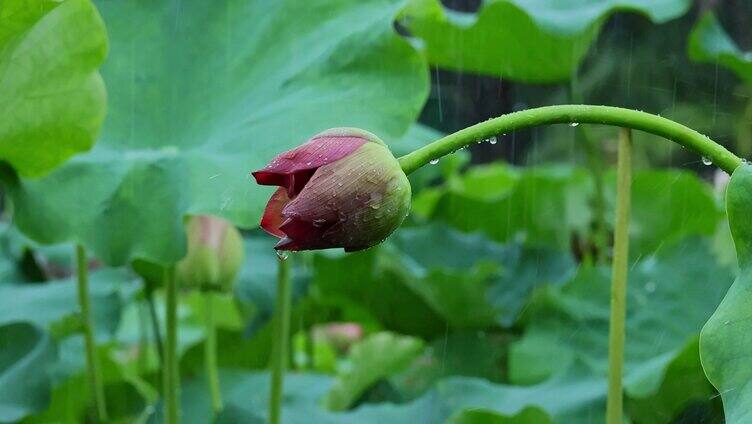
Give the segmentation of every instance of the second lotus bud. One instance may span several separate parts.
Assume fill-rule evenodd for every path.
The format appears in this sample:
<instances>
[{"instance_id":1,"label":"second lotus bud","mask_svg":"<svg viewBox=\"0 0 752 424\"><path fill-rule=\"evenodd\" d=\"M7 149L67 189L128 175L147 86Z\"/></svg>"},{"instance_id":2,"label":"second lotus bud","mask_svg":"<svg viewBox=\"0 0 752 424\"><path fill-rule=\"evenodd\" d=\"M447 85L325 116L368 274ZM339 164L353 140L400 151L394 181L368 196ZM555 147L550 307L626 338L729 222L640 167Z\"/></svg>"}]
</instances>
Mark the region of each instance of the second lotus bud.
<instances>
[{"instance_id":1,"label":"second lotus bud","mask_svg":"<svg viewBox=\"0 0 752 424\"><path fill-rule=\"evenodd\" d=\"M242 237L234 226L223 219L211 216L195 216L188 219L186 224L188 243L188 251L185 257L177 264L177 279L185 287L219 291L230 291L242 264L244 253Z\"/></svg>"}]
</instances>

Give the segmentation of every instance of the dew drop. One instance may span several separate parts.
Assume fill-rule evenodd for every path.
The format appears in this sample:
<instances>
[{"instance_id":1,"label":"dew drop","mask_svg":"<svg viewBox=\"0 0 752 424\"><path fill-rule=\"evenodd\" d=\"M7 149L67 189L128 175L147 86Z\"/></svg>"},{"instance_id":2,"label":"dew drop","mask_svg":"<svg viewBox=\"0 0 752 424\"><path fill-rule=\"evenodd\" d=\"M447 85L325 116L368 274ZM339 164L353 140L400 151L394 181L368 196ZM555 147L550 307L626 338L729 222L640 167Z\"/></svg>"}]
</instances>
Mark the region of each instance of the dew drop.
<instances>
[{"instance_id":1,"label":"dew drop","mask_svg":"<svg viewBox=\"0 0 752 424\"><path fill-rule=\"evenodd\" d=\"M279 259L283 261L289 258L289 252L287 251L280 250L276 250L276 253Z\"/></svg>"},{"instance_id":2,"label":"dew drop","mask_svg":"<svg viewBox=\"0 0 752 424\"><path fill-rule=\"evenodd\" d=\"M428 162L432 165L434 165L438 164L439 160L440 159L433 159Z\"/></svg>"},{"instance_id":3,"label":"dew drop","mask_svg":"<svg viewBox=\"0 0 752 424\"><path fill-rule=\"evenodd\" d=\"M703 156L702 159L702 163L707 166L713 165L711 164L713 163L712 160L710 158Z\"/></svg>"},{"instance_id":4,"label":"dew drop","mask_svg":"<svg viewBox=\"0 0 752 424\"><path fill-rule=\"evenodd\" d=\"M339 187L342 187L343 185L342 181L341 183L340 181L338 184Z\"/></svg>"},{"instance_id":5,"label":"dew drop","mask_svg":"<svg viewBox=\"0 0 752 424\"><path fill-rule=\"evenodd\" d=\"M724 320L724 325L726 325L730 324L730 320L726 320L725 322Z\"/></svg>"},{"instance_id":6,"label":"dew drop","mask_svg":"<svg viewBox=\"0 0 752 424\"><path fill-rule=\"evenodd\" d=\"M577 122L571 122L569 125L572 127L576 127L580 124Z\"/></svg>"},{"instance_id":7,"label":"dew drop","mask_svg":"<svg viewBox=\"0 0 752 424\"><path fill-rule=\"evenodd\" d=\"M655 282L650 281L645 284L644 288L646 292L651 293L655 292L656 288L656 286Z\"/></svg>"},{"instance_id":8,"label":"dew drop","mask_svg":"<svg viewBox=\"0 0 752 424\"><path fill-rule=\"evenodd\" d=\"M488 141L489 143L493 145L497 144L497 140L496 136L494 136L488 139Z\"/></svg>"}]
</instances>

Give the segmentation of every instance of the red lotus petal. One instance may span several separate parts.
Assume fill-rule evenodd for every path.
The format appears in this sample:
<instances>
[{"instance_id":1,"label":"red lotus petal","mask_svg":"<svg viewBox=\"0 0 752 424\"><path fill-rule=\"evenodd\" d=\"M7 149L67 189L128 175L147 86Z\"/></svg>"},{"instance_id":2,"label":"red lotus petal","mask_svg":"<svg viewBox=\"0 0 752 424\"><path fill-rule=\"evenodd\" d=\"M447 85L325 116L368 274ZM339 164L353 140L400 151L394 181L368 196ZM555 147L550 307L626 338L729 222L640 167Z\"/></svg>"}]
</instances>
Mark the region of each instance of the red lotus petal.
<instances>
[{"instance_id":1,"label":"red lotus petal","mask_svg":"<svg viewBox=\"0 0 752 424\"><path fill-rule=\"evenodd\" d=\"M280 238L286 237L285 233L279 228L285 219L282 216L282 210L290 201L285 188L280 186L271 197L265 209L260 225L267 233Z\"/></svg>"},{"instance_id":2,"label":"red lotus petal","mask_svg":"<svg viewBox=\"0 0 752 424\"><path fill-rule=\"evenodd\" d=\"M263 185L274 185L286 187L291 198L296 196L319 167L336 161L348 155L368 141L365 137L324 135L312 139L299 147L279 155L263 169L252 173L258 184Z\"/></svg>"},{"instance_id":3,"label":"red lotus petal","mask_svg":"<svg viewBox=\"0 0 752 424\"><path fill-rule=\"evenodd\" d=\"M322 248L321 244L322 236L331 225L326 222L309 222L296 217L292 217L285 220L278 228L287 236L274 247L278 250L302 250L318 248Z\"/></svg>"}]
</instances>

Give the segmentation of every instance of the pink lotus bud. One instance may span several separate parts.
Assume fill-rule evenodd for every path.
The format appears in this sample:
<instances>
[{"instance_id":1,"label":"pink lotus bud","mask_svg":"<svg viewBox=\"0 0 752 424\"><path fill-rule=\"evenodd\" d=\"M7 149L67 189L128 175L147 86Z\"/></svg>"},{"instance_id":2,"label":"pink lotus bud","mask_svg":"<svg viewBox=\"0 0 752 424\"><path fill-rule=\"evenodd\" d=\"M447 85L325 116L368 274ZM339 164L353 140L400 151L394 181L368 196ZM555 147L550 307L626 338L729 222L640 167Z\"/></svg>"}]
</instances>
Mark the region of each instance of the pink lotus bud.
<instances>
[{"instance_id":1,"label":"pink lotus bud","mask_svg":"<svg viewBox=\"0 0 752 424\"><path fill-rule=\"evenodd\" d=\"M252 173L258 184L280 186L269 201L261 221L261 227L269 233L281 239L274 249L298 251L342 247L347 251L361 250L380 243L399 226L410 210L411 188L407 177L385 143L372 134L355 128L334 128L318 134L298 148L282 153L263 169Z\"/></svg>"},{"instance_id":2,"label":"pink lotus bud","mask_svg":"<svg viewBox=\"0 0 752 424\"><path fill-rule=\"evenodd\" d=\"M194 216L189 219L186 224L188 243L188 251L186 255L177 265L177 278L184 286L207 289L227 291L231 289L242 264L244 253L242 238L237 229L231 224L223 219L211 216Z\"/></svg>"},{"instance_id":3,"label":"pink lotus bud","mask_svg":"<svg viewBox=\"0 0 752 424\"><path fill-rule=\"evenodd\" d=\"M314 340L330 343L339 350L344 351L354 343L359 341L363 338L364 332L362 326L356 323L346 323L348 322L338 323L331 323L316 325L312 328L312 335Z\"/></svg>"}]
</instances>

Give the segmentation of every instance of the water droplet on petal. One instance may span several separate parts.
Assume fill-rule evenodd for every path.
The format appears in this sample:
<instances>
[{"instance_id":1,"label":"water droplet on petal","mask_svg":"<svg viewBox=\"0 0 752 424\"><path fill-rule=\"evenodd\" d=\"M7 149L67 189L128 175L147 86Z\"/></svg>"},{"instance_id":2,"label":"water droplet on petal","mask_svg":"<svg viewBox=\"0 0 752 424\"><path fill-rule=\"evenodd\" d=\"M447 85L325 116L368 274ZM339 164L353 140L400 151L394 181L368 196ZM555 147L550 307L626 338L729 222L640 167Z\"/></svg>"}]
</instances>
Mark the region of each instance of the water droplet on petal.
<instances>
[{"instance_id":1,"label":"water droplet on petal","mask_svg":"<svg viewBox=\"0 0 752 424\"><path fill-rule=\"evenodd\" d=\"M702 163L707 166L713 165L711 164L713 163L712 160L710 158L703 156L702 159Z\"/></svg>"},{"instance_id":2,"label":"water droplet on petal","mask_svg":"<svg viewBox=\"0 0 752 424\"><path fill-rule=\"evenodd\" d=\"M438 157L437 159L433 159L428 162L432 165L434 165L438 164L439 160Z\"/></svg>"},{"instance_id":3,"label":"water droplet on petal","mask_svg":"<svg viewBox=\"0 0 752 424\"><path fill-rule=\"evenodd\" d=\"M276 250L276 253L279 259L283 261L289 258L289 252L287 251L280 250Z\"/></svg>"}]
</instances>

